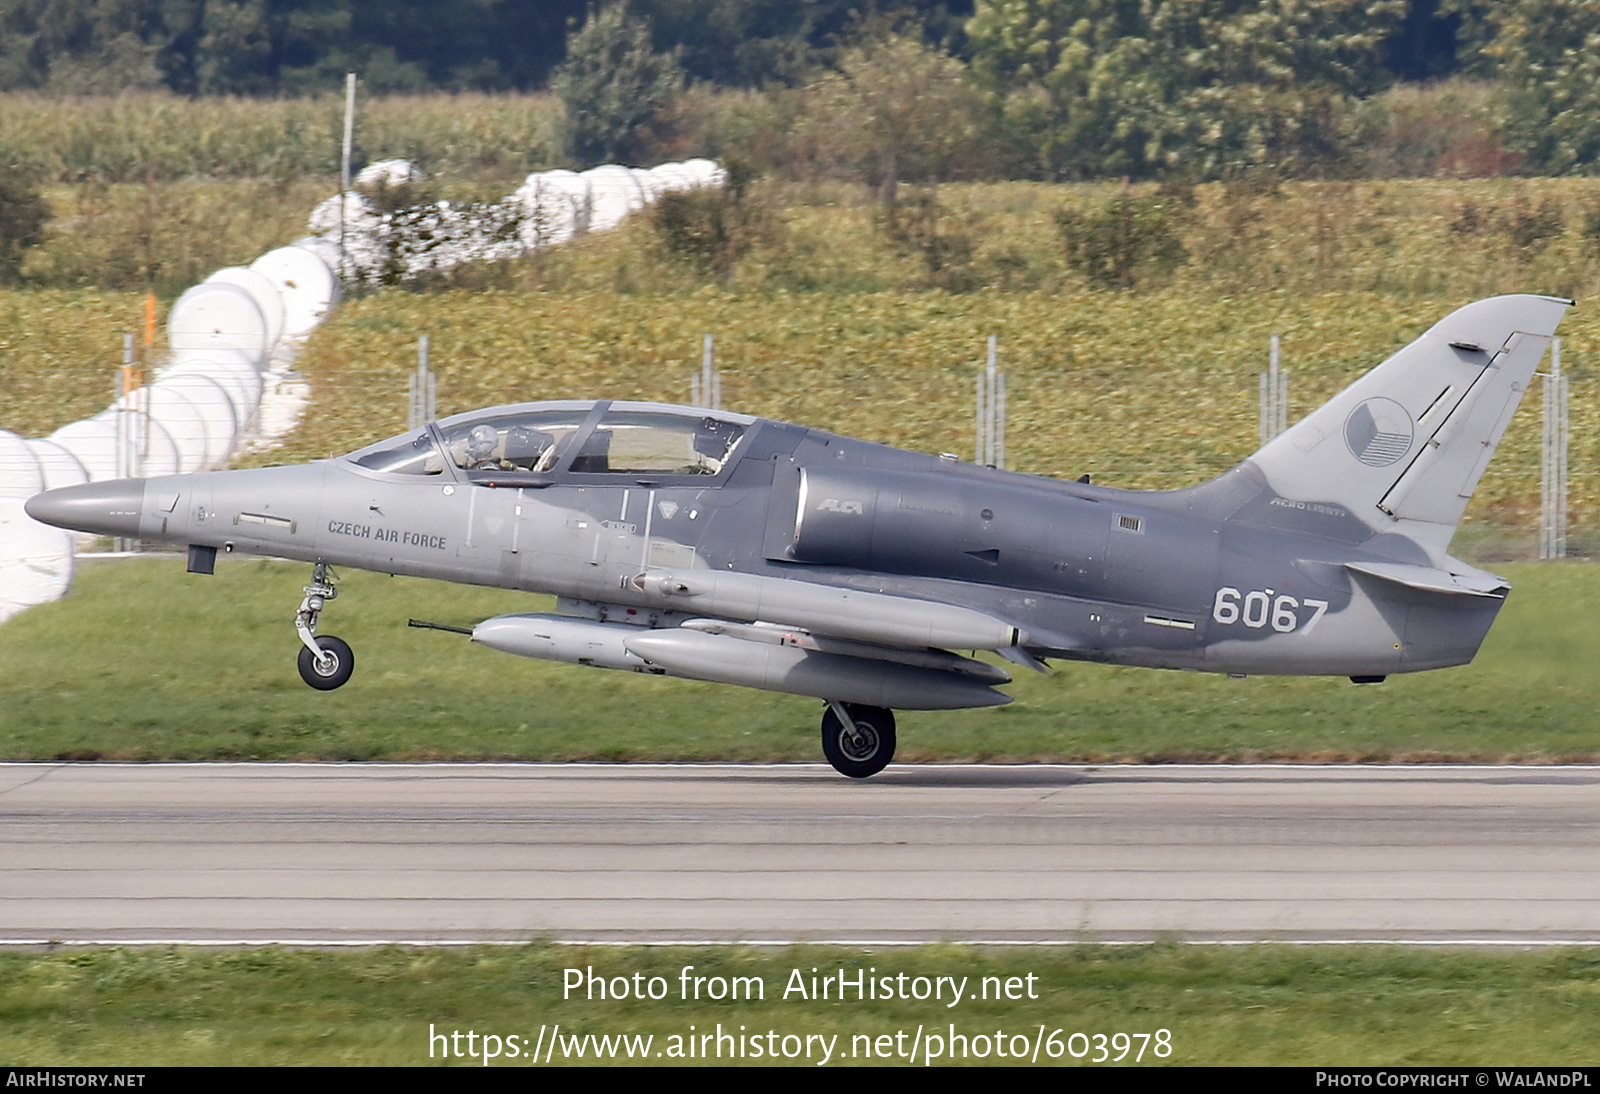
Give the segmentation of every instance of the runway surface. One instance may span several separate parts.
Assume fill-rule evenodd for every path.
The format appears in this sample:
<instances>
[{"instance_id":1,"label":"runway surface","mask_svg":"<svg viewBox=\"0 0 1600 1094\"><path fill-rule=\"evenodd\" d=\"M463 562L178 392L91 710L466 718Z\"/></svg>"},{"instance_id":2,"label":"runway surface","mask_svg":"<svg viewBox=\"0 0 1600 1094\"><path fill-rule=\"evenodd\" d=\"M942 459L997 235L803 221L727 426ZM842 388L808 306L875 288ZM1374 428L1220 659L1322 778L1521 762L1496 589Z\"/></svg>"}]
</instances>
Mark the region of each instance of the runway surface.
<instances>
[{"instance_id":1,"label":"runway surface","mask_svg":"<svg viewBox=\"0 0 1600 1094\"><path fill-rule=\"evenodd\" d=\"M1119 941L1165 937L1214 940L1600 941L1600 769L1589 767L898 766L867 782L848 781L820 765L174 765L0 764L0 941L16 942L146 940L315 942L501 940Z\"/></svg>"}]
</instances>

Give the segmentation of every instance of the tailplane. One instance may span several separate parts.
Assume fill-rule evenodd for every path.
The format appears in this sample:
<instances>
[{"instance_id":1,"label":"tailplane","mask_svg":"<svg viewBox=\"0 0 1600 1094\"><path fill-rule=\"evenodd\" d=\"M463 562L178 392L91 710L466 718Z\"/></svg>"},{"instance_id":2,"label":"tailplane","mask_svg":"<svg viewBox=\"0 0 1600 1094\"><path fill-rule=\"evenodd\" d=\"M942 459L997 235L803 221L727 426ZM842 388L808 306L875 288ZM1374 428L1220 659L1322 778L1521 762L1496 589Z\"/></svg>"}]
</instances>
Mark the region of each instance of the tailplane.
<instances>
[{"instance_id":1,"label":"tailplane","mask_svg":"<svg viewBox=\"0 0 1600 1094\"><path fill-rule=\"evenodd\" d=\"M1377 533L1398 533L1415 540L1438 566L1467 504L1571 300L1535 295L1510 295L1482 300L1458 309L1253 455L1236 471L1257 471L1279 505L1343 510Z\"/></svg>"}]
</instances>

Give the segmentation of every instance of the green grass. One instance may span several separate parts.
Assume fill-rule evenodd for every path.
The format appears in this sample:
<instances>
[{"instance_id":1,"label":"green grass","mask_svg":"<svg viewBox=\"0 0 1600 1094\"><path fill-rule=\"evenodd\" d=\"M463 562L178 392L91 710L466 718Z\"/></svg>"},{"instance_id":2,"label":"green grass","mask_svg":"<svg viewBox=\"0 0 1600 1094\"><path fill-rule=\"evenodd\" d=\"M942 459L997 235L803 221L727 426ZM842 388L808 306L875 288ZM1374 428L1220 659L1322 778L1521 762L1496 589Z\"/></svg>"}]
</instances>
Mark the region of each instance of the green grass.
<instances>
[{"instance_id":1,"label":"green grass","mask_svg":"<svg viewBox=\"0 0 1600 1094\"><path fill-rule=\"evenodd\" d=\"M169 302L222 267L249 264L263 254L306 234L309 214L317 203L337 192L337 184L294 177L277 181L187 179L150 186L131 183L109 184L91 181L45 189L53 214L43 243L25 254L21 276L29 285L68 289L77 287L132 292L152 288ZM134 330L143 332L143 302L141 297ZM165 349L165 327L160 326L161 350Z\"/></svg>"},{"instance_id":2,"label":"green grass","mask_svg":"<svg viewBox=\"0 0 1600 1094\"><path fill-rule=\"evenodd\" d=\"M818 702L725 686L532 661L476 647L458 635L406 628L407 617L465 625L508 611L548 610L548 600L530 595L349 571L322 628L353 643L358 664L351 684L330 694L304 687L292 665L298 649L291 622L309 567L253 560L225 560L211 578L185 574L180 558L82 564L73 591L62 601L33 608L0 627L0 759L99 758L125 760L296 759L817 760ZM1571 563L1505 566L1516 588L1475 664L1357 687L1340 678L1229 678L1061 662L1049 677L1019 671L1012 705L990 711L908 712L899 716L901 760L1450 760L1577 761L1600 757L1597 598L1600 568Z\"/></svg>"},{"instance_id":3,"label":"green grass","mask_svg":"<svg viewBox=\"0 0 1600 1094\"><path fill-rule=\"evenodd\" d=\"M139 293L87 290L35 290L23 292L0 290L0 428L24 437L44 437L63 425L98 414L112 403L116 370L121 365L124 333L142 331L144 302Z\"/></svg>"},{"instance_id":4,"label":"green grass","mask_svg":"<svg viewBox=\"0 0 1600 1094\"><path fill-rule=\"evenodd\" d=\"M344 96L275 99L218 97L190 98L160 93L55 98L12 91L0 96L0 131L11 154L56 181L94 180L139 184L190 178L277 179L320 178L324 186L338 187ZM402 156L420 163L432 175L458 179L488 180L514 187L529 171L561 165L557 146L562 107L549 94L497 95L465 93L359 97L355 164Z\"/></svg>"},{"instance_id":5,"label":"green grass","mask_svg":"<svg viewBox=\"0 0 1600 1094\"><path fill-rule=\"evenodd\" d=\"M286 951L70 950L47 954L0 954L0 1058L15 1066L304 1065L429 1064L429 1033L472 1032L534 1040L559 1022L563 1035L650 1034L650 1063L683 1062L653 1055L694 1031L836 1037L834 1064L867 1047L855 1037L903 1034L899 1051L908 1051L917 1030L983 1038L1050 1035L1107 1034L1169 1031L1171 1053L1162 1060L1147 1041L1143 1061L1120 1065L1593 1065L1593 1015L1600 1002L1600 953L1585 949L1507 953L1319 947L1059 947L993 950L950 946L865 951L842 948L575 948L534 944L524 947L447 950ZM970 993L987 977L1034 977L1035 1000L965 1000L954 1009L933 1001L782 998L795 969L808 983L812 972L967 978ZM667 997L658 1001L562 999L568 967L606 977L661 976ZM715 1002L684 1000L679 992L684 965L701 977L760 977L764 999ZM1078 1038L1073 1051L1095 1057L1100 1049ZM992 1055L968 1063L1015 1063ZM450 1059L457 1066L481 1066L482 1060Z\"/></svg>"}]
</instances>

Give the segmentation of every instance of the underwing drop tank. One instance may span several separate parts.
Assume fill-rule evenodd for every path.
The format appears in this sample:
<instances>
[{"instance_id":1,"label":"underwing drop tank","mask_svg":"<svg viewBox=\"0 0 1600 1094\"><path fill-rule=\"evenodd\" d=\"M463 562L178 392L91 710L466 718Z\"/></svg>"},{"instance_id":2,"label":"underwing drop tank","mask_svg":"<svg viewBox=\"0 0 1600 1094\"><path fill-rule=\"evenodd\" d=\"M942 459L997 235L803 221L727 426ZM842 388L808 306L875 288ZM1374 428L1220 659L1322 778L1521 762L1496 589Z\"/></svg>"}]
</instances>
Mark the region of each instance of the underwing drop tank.
<instances>
[{"instance_id":1,"label":"underwing drop tank","mask_svg":"<svg viewBox=\"0 0 1600 1094\"><path fill-rule=\"evenodd\" d=\"M705 681L743 685L842 702L905 709L949 709L996 706L1012 699L990 686L994 676L943 670L876 658L828 653L678 627L652 628L541 614L495 616L472 629L472 641L504 652L543 660L663 674Z\"/></svg>"}]
</instances>

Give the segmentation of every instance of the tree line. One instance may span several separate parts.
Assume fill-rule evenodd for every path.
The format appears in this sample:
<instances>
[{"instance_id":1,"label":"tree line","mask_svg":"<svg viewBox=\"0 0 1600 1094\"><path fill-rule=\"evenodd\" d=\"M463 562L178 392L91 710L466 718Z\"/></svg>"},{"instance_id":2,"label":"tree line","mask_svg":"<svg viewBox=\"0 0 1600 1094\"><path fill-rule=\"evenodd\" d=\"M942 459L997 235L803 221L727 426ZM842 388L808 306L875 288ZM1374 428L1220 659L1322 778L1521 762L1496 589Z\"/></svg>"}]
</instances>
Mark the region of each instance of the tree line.
<instances>
[{"instance_id":1,"label":"tree line","mask_svg":"<svg viewBox=\"0 0 1600 1094\"><path fill-rule=\"evenodd\" d=\"M1047 33L1059 37L1061 27L1086 18L1100 35L1108 18L1121 34L1138 35L1143 7L1157 25L1181 6L1171 4L958 0L0 0L0 90L33 89L72 94L163 88L182 94L296 94L332 88L353 67L373 90L533 90L544 86L565 55L567 38L602 11L613 10L648 26L654 50L675 54L689 77L723 86L754 87L803 81L838 54L841 41L860 21L894 14L932 43L968 64L983 50L985 29L1026 19L1051 25ZM1385 4L1333 2L1332 7L1361 9L1380 38L1374 64L1395 79L1427 79L1471 68L1491 32L1486 24L1495 6L1486 0L1400 0ZM1298 8L1311 10L1301 29L1317 32L1320 4L1286 4L1269 2L1188 4L1195 25L1260 8L1269 23ZM1350 22L1350 13L1341 11L1332 22ZM968 26L981 17L975 40Z\"/></svg>"},{"instance_id":2,"label":"tree line","mask_svg":"<svg viewBox=\"0 0 1600 1094\"><path fill-rule=\"evenodd\" d=\"M1600 150L1600 4L1593 0L910 0L0 0L0 90L75 95L161 90L187 96L283 96L331 91L354 69L368 92L551 89L566 105L569 155L585 163L685 148L822 169L846 161L894 193L899 179L979 177L1218 177L1257 164L1299 176L1333 174L1385 124L1373 96L1395 82L1465 75L1496 87L1487 119L1516 167L1555 173L1592 170ZM708 97L735 89L745 98L707 108Z\"/></svg>"},{"instance_id":3,"label":"tree line","mask_svg":"<svg viewBox=\"0 0 1600 1094\"><path fill-rule=\"evenodd\" d=\"M612 0L233 0L0 0L0 90L33 89L66 94L95 94L161 87L181 94L301 94L335 88L347 70L357 70L371 91L470 90L533 90L543 87L565 55L566 39L599 11L613 9L650 28L654 49L677 55L690 77L724 86L757 86L773 80L796 80L827 57L833 43L856 19L903 9L941 40L952 35L972 12L971 0Z\"/></svg>"},{"instance_id":4,"label":"tree line","mask_svg":"<svg viewBox=\"0 0 1600 1094\"><path fill-rule=\"evenodd\" d=\"M900 180L1151 178L1198 182L1264 169L1285 177L1337 177L1375 172L1371 150L1388 142L1392 170L1474 174L1591 172L1600 156L1600 2L1593 0L1193 0L976 0L970 16L938 23L923 13L886 13L856 21L797 82L770 82L760 102L721 112L710 138L719 152L802 177L845 169L866 176L893 206ZM684 126L684 112L674 92L692 82L686 46L662 47L643 20L619 3L593 14L571 37L550 86L566 104L570 148L579 159L626 158ZM1398 74L1461 75L1479 96L1473 104L1447 94L1405 119L1380 93L1394 85Z\"/></svg>"}]
</instances>

